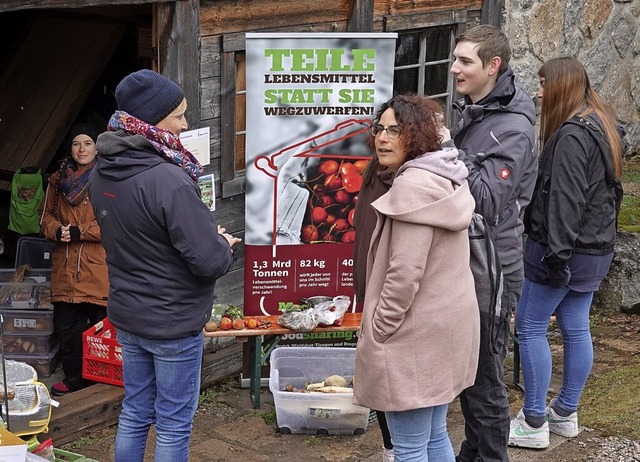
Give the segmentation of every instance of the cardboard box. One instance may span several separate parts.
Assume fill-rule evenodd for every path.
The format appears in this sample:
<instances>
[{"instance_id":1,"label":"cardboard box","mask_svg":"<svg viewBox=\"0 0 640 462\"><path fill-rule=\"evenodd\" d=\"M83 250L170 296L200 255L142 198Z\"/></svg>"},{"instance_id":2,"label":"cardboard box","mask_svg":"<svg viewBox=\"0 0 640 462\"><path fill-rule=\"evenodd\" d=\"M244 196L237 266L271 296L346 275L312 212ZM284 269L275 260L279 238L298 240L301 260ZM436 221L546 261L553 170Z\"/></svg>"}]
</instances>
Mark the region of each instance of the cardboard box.
<instances>
[{"instance_id":1,"label":"cardboard box","mask_svg":"<svg viewBox=\"0 0 640 462\"><path fill-rule=\"evenodd\" d=\"M27 442L16 436L4 428L0 426L0 459L4 462L25 462L27 450Z\"/></svg>"}]
</instances>

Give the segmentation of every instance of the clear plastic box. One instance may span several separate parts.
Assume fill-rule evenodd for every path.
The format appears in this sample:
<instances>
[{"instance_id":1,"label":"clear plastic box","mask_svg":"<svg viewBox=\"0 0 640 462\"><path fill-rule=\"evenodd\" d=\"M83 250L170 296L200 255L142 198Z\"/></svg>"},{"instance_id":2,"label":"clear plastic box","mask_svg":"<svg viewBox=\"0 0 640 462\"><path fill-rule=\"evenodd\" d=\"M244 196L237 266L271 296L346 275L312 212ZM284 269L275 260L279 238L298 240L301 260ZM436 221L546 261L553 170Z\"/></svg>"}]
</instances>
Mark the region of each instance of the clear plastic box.
<instances>
[{"instance_id":1,"label":"clear plastic box","mask_svg":"<svg viewBox=\"0 0 640 462\"><path fill-rule=\"evenodd\" d=\"M55 246L55 242L46 238L32 237L22 237L18 239L16 253L15 266L17 267L23 264L28 264L33 268L51 268L52 264L52 253Z\"/></svg>"},{"instance_id":2,"label":"clear plastic box","mask_svg":"<svg viewBox=\"0 0 640 462\"><path fill-rule=\"evenodd\" d=\"M17 309L52 308L50 283L51 275L51 270L47 269L35 269L30 271L24 278L22 282L9 282L17 269L0 269L0 307Z\"/></svg>"},{"instance_id":3,"label":"clear plastic box","mask_svg":"<svg viewBox=\"0 0 640 462\"><path fill-rule=\"evenodd\" d=\"M25 274L25 280L28 280L28 282L34 282L41 283L46 282L51 280L51 269L33 269ZM15 273L17 270L17 268L0 268L0 284L7 283Z\"/></svg>"},{"instance_id":4,"label":"clear plastic box","mask_svg":"<svg viewBox=\"0 0 640 462\"><path fill-rule=\"evenodd\" d=\"M53 332L54 328L53 323L53 310L31 310L3 309L0 310L3 320L3 330L5 334L10 334L35 333L44 334Z\"/></svg>"},{"instance_id":5,"label":"clear plastic box","mask_svg":"<svg viewBox=\"0 0 640 462\"><path fill-rule=\"evenodd\" d=\"M6 359L10 359L21 362L27 363L35 369L39 377L47 378L53 373L56 365L57 356L59 351L59 345L56 345L51 351L44 355L24 354L5 354Z\"/></svg>"},{"instance_id":6,"label":"clear plastic box","mask_svg":"<svg viewBox=\"0 0 640 462\"><path fill-rule=\"evenodd\" d=\"M269 388L274 397L278 427L282 433L315 434L362 434L368 426L369 409L352 404L353 393L301 393L284 391L287 384L300 389L309 383L317 383L332 375L341 375L349 382L355 372L355 348L323 347L279 347L270 354L270 366Z\"/></svg>"},{"instance_id":7,"label":"clear plastic box","mask_svg":"<svg viewBox=\"0 0 640 462\"><path fill-rule=\"evenodd\" d=\"M27 332L19 334L3 334L3 348L4 354L30 354L41 355L48 354L53 348L55 341L55 337L50 333L46 334L30 333Z\"/></svg>"}]
</instances>

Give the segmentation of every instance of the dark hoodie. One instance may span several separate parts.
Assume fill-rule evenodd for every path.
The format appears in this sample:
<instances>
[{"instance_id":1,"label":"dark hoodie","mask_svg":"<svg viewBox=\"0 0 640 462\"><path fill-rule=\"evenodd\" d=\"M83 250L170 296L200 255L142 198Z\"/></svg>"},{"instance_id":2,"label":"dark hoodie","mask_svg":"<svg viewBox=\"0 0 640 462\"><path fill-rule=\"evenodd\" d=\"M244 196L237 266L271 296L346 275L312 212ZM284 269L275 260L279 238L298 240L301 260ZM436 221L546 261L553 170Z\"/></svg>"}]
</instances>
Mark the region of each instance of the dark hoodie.
<instances>
[{"instance_id":1,"label":"dark hoodie","mask_svg":"<svg viewBox=\"0 0 640 462\"><path fill-rule=\"evenodd\" d=\"M496 238L496 246L504 273L509 274L522 268L522 236L524 228L518 214L531 200L537 173L537 152L534 126L535 122L535 107L533 102L516 83L512 70L508 68L498 79L494 88L486 97L474 104L467 96L453 105L462 113L454 138L455 145L465 153L462 157L469 171L468 180L471 192L476 201L475 211L481 214L494 229Z\"/></svg>"},{"instance_id":2,"label":"dark hoodie","mask_svg":"<svg viewBox=\"0 0 640 462\"><path fill-rule=\"evenodd\" d=\"M198 334L210 317L215 281L228 272L232 263L232 252L226 239L218 233L216 220L201 199L198 186L181 168L166 161L143 136L128 136L123 132L105 132L98 139L97 146L100 156L89 184L89 194L102 234L102 241L106 250L110 287L108 307L108 317L116 327L142 337L154 339L173 339Z\"/></svg>"},{"instance_id":3,"label":"dark hoodie","mask_svg":"<svg viewBox=\"0 0 640 462\"><path fill-rule=\"evenodd\" d=\"M364 184L359 192L354 214L354 226L356 230L356 237L354 245L354 269L353 273L354 283L354 290L357 303L363 303L365 294L366 278L366 269L367 255L372 234L377 222L377 217L375 211L371 206L372 203L388 191L391 186L393 179L393 172L387 169L375 173L370 184Z\"/></svg>"}]
</instances>

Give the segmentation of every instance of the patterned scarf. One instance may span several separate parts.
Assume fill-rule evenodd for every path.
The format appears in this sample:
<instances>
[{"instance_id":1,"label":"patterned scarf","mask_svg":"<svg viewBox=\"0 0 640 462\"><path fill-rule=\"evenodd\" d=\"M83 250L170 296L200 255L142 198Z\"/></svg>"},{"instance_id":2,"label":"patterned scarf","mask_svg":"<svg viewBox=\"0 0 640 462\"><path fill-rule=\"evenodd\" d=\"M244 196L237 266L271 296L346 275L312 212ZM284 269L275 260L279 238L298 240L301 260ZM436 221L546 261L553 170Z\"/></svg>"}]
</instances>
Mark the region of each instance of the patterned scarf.
<instances>
[{"instance_id":1,"label":"patterned scarf","mask_svg":"<svg viewBox=\"0 0 640 462\"><path fill-rule=\"evenodd\" d=\"M87 196L87 188L91 170L96 164L97 160L95 159L88 164L79 166L73 158L69 157L59 174L58 187L69 204L74 207L82 203Z\"/></svg>"},{"instance_id":2,"label":"patterned scarf","mask_svg":"<svg viewBox=\"0 0 640 462\"><path fill-rule=\"evenodd\" d=\"M166 130L160 129L141 120L132 116L124 111L116 111L109 121L107 129L110 131L117 131L122 130L131 135L142 135L152 144L165 160L180 167L197 183L198 179L204 170L197 159L186 149L182 145L179 137Z\"/></svg>"}]
</instances>

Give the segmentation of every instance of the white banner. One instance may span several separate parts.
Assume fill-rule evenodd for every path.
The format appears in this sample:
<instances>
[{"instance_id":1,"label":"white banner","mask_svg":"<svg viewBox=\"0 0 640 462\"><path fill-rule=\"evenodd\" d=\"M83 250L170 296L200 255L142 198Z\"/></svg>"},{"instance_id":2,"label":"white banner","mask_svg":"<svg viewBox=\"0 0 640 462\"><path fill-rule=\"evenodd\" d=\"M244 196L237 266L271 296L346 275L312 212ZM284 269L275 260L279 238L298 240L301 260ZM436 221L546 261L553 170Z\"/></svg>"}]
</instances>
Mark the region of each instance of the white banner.
<instances>
[{"instance_id":1,"label":"white banner","mask_svg":"<svg viewBox=\"0 0 640 462\"><path fill-rule=\"evenodd\" d=\"M378 107L392 96L396 33L352 34L325 33L293 34L247 33L246 38L246 106L246 216L245 253L245 311L249 314L276 314L280 303L298 303L302 297L317 295L352 295L353 210L362 181L361 173L371 155L367 143L370 124Z\"/></svg>"}]
</instances>

